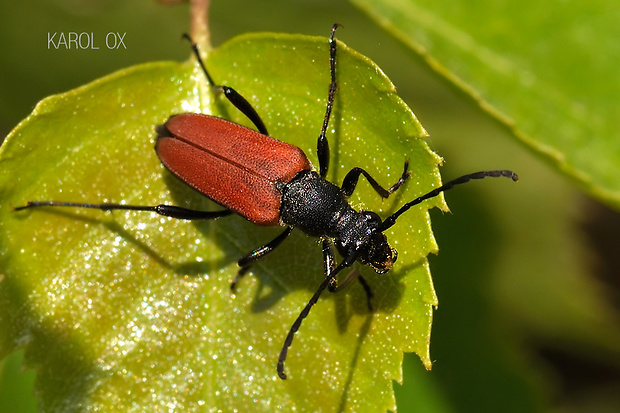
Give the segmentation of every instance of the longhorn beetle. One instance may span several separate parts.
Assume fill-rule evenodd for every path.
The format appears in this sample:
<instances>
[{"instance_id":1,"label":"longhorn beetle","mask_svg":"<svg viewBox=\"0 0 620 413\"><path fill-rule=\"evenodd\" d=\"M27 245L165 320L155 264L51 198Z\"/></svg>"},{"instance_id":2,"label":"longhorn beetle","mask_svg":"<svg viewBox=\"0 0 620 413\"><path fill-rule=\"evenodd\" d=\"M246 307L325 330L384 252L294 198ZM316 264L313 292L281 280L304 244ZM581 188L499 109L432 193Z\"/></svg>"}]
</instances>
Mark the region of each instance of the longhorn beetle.
<instances>
[{"instance_id":1,"label":"longhorn beetle","mask_svg":"<svg viewBox=\"0 0 620 413\"><path fill-rule=\"evenodd\" d=\"M489 177L507 177L517 182L518 178L514 172L506 170L481 171L457 178L407 203L383 221L375 212L354 210L347 200L353 193L362 174L376 192L386 199L403 184L410 175L406 160L402 176L386 190L364 169L356 166L347 173L340 187L326 180L329 166L329 146L326 135L337 89L336 74L336 56L337 44L335 33L339 25L334 23L329 39L330 82L325 113L317 144L319 171L313 171L309 161L301 148L271 138L261 118L248 101L232 88L214 82L200 56L197 46L188 35L184 35L191 43L193 52L210 85L221 93L257 127L256 131L217 117L192 113L184 113L171 117L159 131L155 151L166 168L183 182L226 208L220 211L200 211L167 205L146 206L105 203L100 204L50 201L30 201L14 210L45 206L89 208L104 210L133 210L154 212L167 217L189 220L214 219L236 213L253 223L263 226L280 225L286 227L276 238L242 257L238 262L240 268L231 285L232 289L253 263L267 255L277 247L297 228L309 235L322 238L325 278L292 325L286 337L277 362L277 374L282 379L286 379L284 364L295 334L313 306L326 288L331 292L336 292L354 279L358 279L366 293L369 309L371 305L372 290L364 279L356 270L339 285L336 276L343 270L358 261L371 267L380 275L390 270L397 258L397 251L389 246L384 232L395 224L396 220L412 207L453 187L471 180ZM337 266L334 247L343 258Z\"/></svg>"}]
</instances>

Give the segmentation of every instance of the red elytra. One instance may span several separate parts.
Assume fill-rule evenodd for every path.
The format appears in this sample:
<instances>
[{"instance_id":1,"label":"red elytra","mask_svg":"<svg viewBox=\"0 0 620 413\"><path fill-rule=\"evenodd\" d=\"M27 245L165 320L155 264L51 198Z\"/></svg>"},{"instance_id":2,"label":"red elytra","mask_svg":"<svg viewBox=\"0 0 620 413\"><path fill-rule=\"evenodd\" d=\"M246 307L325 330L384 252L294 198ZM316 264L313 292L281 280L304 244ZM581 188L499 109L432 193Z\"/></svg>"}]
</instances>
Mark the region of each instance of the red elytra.
<instances>
[{"instance_id":1,"label":"red elytra","mask_svg":"<svg viewBox=\"0 0 620 413\"><path fill-rule=\"evenodd\" d=\"M171 135L159 136L156 146L157 155L168 170L188 185L220 204L258 225L268 226L280 224L280 210L281 194L276 184L290 182L300 171L311 170L310 163L303 151L299 148L224 119L201 114L184 113L170 118L165 126Z\"/></svg>"}]
</instances>

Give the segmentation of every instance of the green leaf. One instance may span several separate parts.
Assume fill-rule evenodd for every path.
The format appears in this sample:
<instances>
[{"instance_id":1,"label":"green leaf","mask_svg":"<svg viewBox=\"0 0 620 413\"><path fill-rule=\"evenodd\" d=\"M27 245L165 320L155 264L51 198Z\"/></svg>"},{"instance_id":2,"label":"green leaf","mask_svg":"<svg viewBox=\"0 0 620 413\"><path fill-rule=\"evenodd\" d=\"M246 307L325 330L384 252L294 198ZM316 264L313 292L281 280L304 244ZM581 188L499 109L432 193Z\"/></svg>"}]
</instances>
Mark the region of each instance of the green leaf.
<instances>
[{"instance_id":1,"label":"green leaf","mask_svg":"<svg viewBox=\"0 0 620 413\"><path fill-rule=\"evenodd\" d=\"M393 34L418 53L439 73L475 99L481 107L505 125L524 143L578 183L586 191L618 208L620 204L620 140L617 123L620 113L617 97L620 93L620 78L615 63L620 57L620 51L615 40L619 22L616 1L580 2L551 1L547 2L456 2L447 7L442 2L403 0L352 0Z\"/></svg>"},{"instance_id":2,"label":"green leaf","mask_svg":"<svg viewBox=\"0 0 620 413\"><path fill-rule=\"evenodd\" d=\"M441 196L405 214L387 234L400 253L396 267L385 276L360 268L374 291L375 313L368 313L363 289L355 283L339 294L325 294L304 322L288 354L286 382L277 379L275 366L286 332L323 278L322 255L317 241L298 232L256 266L232 294L228 287L237 270L236 259L273 238L281 228L259 228L237 216L210 222L179 221L147 213L45 208L15 212L11 208L32 200L108 202L149 205L165 203L200 209L222 208L188 188L163 168L154 152L155 128L175 113L203 111L247 123L223 97L214 98L196 64L155 63L129 68L64 94L47 98L12 132L1 149L0 208L0 326L0 356L25 347L27 365L37 370L37 391L41 409L69 411L95 407L104 411L152 408L188 410L214 409L243 411L364 409L394 409L392 380L401 380L402 351L416 352L430 369L428 348L433 305L437 304L425 256L436 249L426 207L445 207ZM330 179L338 183L352 166L362 166L386 186L398 180L405 157L411 160L413 176L395 198L383 202L363 180L351 201L357 207L374 210L385 216L403 203L439 185L438 157L427 148L424 129L396 94L392 84L371 61L341 44L338 54L339 89L329 135L332 152ZM327 39L321 38L257 33L233 39L209 55L208 65L215 80L234 87L254 105L273 136L301 147L315 161L316 138L321 128L329 80Z\"/></svg>"}]
</instances>

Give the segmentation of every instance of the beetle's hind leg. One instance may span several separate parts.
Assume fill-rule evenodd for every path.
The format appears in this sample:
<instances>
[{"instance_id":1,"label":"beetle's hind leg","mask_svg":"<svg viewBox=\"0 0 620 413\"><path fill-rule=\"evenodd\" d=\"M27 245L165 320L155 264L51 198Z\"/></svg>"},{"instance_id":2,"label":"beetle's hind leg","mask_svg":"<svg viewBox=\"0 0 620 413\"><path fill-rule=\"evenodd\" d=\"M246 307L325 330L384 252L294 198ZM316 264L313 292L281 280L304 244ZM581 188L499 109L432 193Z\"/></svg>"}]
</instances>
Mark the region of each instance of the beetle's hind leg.
<instances>
[{"instance_id":1,"label":"beetle's hind leg","mask_svg":"<svg viewBox=\"0 0 620 413\"><path fill-rule=\"evenodd\" d=\"M105 211L120 210L128 210L154 212L160 215L177 219L192 220L215 219L232 214L233 212L229 210L213 211L204 211L196 210L170 205L157 205L153 206L141 205L133 205L110 203L93 203L73 202L51 201L28 201L26 205L13 208L16 211L33 208L46 207L61 207L82 208L97 209Z\"/></svg>"},{"instance_id":2,"label":"beetle's hind leg","mask_svg":"<svg viewBox=\"0 0 620 413\"><path fill-rule=\"evenodd\" d=\"M216 84L210 75L200 55L197 44L193 42L190 36L186 34L182 36L191 43L192 50L196 57L204 73L212 87L223 92L224 96L254 124L261 134L268 135L267 129L259 115L247 99L246 99L234 89L228 86Z\"/></svg>"}]
</instances>

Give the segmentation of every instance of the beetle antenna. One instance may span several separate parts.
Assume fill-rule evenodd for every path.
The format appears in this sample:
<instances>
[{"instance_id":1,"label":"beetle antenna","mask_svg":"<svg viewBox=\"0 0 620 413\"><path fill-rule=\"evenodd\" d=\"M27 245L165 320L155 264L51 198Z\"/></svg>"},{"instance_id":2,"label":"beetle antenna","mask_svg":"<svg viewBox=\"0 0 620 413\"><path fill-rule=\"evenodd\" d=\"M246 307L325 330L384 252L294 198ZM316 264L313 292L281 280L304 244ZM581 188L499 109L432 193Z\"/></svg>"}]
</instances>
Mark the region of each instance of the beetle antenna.
<instances>
[{"instance_id":1,"label":"beetle antenna","mask_svg":"<svg viewBox=\"0 0 620 413\"><path fill-rule=\"evenodd\" d=\"M397 218L412 207L426 200L434 197L445 191L450 189L457 185L466 183L472 180L483 179L489 177L504 177L511 178L515 183L519 179L517 174L508 170L493 170L491 171L483 171L465 175L448 182L441 186L421 196L406 204L389 217L384 220L378 229L382 232L394 225Z\"/></svg>"},{"instance_id":2,"label":"beetle antenna","mask_svg":"<svg viewBox=\"0 0 620 413\"><path fill-rule=\"evenodd\" d=\"M288 378L284 372L284 362L287 356L288 350L292 344L294 337L294 335L299 329L304 318L306 318L314 304L317 302L321 294L330 283L333 277L326 277L306 306L299 315L290 329L288 333L278 359L277 368L277 373L280 378L284 380Z\"/></svg>"},{"instance_id":3,"label":"beetle antenna","mask_svg":"<svg viewBox=\"0 0 620 413\"><path fill-rule=\"evenodd\" d=\"M299 329L303 320L307 317L311 309L318 300L321 294L333 280L342 269L349 267L355 262L358 256L358 253L354 253L345 259L327 276L294 322L289 331L285 340L278 359L277 368L277 372L279 377L284 380L288 378L284 372L284 364L289 349L292 344L295 334Z\"/></svg>"}]
</instances>

